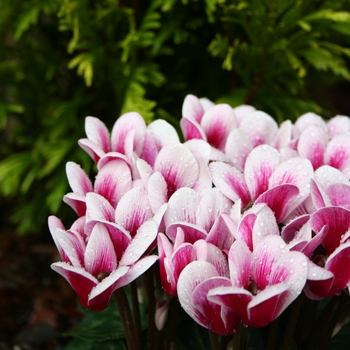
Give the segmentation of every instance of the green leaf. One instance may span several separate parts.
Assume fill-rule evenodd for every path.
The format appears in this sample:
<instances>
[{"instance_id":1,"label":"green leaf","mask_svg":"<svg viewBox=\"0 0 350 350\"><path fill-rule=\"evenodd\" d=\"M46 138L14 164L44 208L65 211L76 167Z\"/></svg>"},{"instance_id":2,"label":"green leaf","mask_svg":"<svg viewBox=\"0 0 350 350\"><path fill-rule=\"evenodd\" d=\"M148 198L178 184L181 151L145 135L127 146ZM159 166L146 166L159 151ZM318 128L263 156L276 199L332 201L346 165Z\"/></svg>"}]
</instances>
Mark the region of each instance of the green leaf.
<instances>
[{"instance_id":1,"label":"green leaf","mask_svg":"<svg viewBox=\"0 0 350 350\"><path fill-rule=\"evenodd\" d=\"M19 40L25 31L29 29L30 26L37 23L40 11L40 7L38 5L34 6L33 6L26 11L18 18L17 23L17 27L14 34L14 39Z\"/></svg>"},{"instance_id":2,"label":"green leaf","mask_svg":"<svg viewBox=\"0 0 350 350\"><path fill-rule=\"evenodd\" d=\"M68 64L68 68L72 69L76 67L77 67L77 72L79 76L83 76L86 84L87 86L91 86L93 78L93 63L95 59L93 55L89 53L81 53L70 60Z\"/></svg>"},{"instance_id":3,"label":"green leaf","mask_svg":"<svg viewBox=\"0 0 350 350\"><path fill-rule=\"evenodd\" d=\"M0 162L0 192L5 196L14 196L19 189L23 175L30 169L32 161L30 152L22 152L9 156Z\"/></svg>"},{"instance_id":4,"label":"green leaf","mask_svg":"<svg viewBox=\"0 0 350 350\"><path fill-rule=\"evenodd\" d=\"M326 20L330 20L335 22L339 22L350 23L350 13L345 11L335 11L331 9L323 9L318 11L317 11L306 16L301 20L305 21L309 21Z\"/></svg>"},{"instance_id":5,"label":"green leaf","mask_svg":"<svg viewBox=\"0 0 350 350\"><path fill-rule=\"evenodd\" d=\"M350 80L350 73L345 64L344 60L340 57L334 55L329 51L323 48L314 47L315 48L304 50L301 54L310 64L318 70L325 71L331 70L335 75L339 75L348 80Z\"/></svg>"}]
</instances>

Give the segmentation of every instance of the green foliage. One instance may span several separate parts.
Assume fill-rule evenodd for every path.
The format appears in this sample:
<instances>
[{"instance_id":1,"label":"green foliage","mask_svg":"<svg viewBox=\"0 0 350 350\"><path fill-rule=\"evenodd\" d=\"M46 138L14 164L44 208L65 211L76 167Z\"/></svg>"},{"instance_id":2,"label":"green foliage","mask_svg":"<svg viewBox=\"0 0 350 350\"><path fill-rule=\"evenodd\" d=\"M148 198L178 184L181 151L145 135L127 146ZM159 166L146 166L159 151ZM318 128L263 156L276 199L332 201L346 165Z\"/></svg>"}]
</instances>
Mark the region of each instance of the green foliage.
<instances>
[{"instance_id":1,"label":"green foliage","mask_svg":"<svg viewBox=\"0 0 350 350\"><path fill-rule=\"evenodd\" d=\"M0 0L0 135L3 143L0 149L0 195L3 201L11 200L15 205L11 218L20 233L40 231L50 213L69 219L69 210L62 213L61 198L68 190L63 165L69 160L81 163L86 171L90 172L91 163L77 145L77 140L84 136L84 119L86 115L95 115L111 127L120 114L130 111L138 111L148 123L157 118L164 118L177 127L183 100L188 93L207 97L217 102L229 102L234 106L244 103L249 103L269 113L279 121L297 116L307 111L314 111L327 117L338 111L320 96L323 89L350 80L349 61L350 9L347 1L314 0L310 1L274 0L231 1L219 0L149 0L145 1L85 0Z\"/></svg>"}]
</instances>

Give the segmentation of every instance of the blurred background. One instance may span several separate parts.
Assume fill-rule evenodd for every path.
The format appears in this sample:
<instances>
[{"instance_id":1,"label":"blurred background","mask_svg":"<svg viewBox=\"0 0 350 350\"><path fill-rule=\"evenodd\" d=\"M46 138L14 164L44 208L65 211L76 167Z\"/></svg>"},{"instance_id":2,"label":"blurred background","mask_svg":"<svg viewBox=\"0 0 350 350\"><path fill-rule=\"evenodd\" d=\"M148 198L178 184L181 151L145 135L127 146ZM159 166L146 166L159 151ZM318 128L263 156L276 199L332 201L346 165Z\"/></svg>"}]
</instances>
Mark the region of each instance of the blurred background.
<instances>
[{"instance_id":1,"label":"blurred background","mask_svg":"<svg viewBox=\"0 0 350 350\"><path fill-rule=\"evenodd\" d=\"M68 228L75 218L73 211L62 202L63 195L69 191L65 170L66 161L78 162L93 177L92 160L78 147L77 140L85 136L84 120L87 115L98 117L111 129L117 118L127 111L138 111L148 123L161 117L178 128L183 100L188 93L220 103L224 102L232 105L249 104L270 114L279 122L288 119L294 120L303 113L314 112L327 119L338 114L350 116L350 1L304 0L256 0L246 1L204 0L132 0L128 1L106 0L0 0L0 294L0 349L59 349L69 342L61 334L72 329L85 317L77 307L75 295L66 282L50 270L50 263L59 259L47 227L47 217L52 214L60 217Z\"/></svg>"}]
</instances>

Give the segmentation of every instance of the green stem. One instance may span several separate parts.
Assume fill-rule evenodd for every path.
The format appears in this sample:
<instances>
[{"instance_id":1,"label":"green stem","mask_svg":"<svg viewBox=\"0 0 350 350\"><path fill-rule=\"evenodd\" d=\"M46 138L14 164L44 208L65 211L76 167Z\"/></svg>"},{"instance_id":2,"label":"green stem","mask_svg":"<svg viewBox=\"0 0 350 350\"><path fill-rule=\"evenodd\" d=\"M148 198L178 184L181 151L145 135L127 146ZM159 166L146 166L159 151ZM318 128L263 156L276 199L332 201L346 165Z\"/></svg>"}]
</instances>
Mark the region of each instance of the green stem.
<instances>
[{"instance_id":1,"label":"green stem","mask_svg":"<svg viewBox=\"0 0 350 350\"><path fill-rule=\"evenodd\" d=\"M220 346L218 341L217 336L215 333L208 329L208 332L210 340L212 350L220 350Z\"/></svg>"},{"instance_id":2,"label":"green stem","mask_svg":"<svg viewBox=\"0 0 350 350\"><path fill-rule=\"evenodd\" d=\"M292 309L289 318L281 350L287 350L291 347L290 346L293 336L297 322L303 300L303 295L300 295L294 302L292 305Z\"/></svg>"},{"instance_id":3,"label":"green stem","mask_svg":"<svg viewBox=\"0 0 350 350\"><path fill-rule=\"evenodd\" d=\"M118 309L122 322L127 344L128 350L139 350L139 349L135 340L135 330L133 322L131 310L129 304L124 288L120 288L115 291L115 297Z\"/></svg>"},{"instance_id":4,"label":"green stem","mask_svg":"<svg viewBox=\"0 0 350 350\"><path fill-rule=\"evenodd\" d=\"M137 344L137 345L141 350L141 338L140 340L141 334L141 321L140 314L138 297L137 292L137 283L138 282L134 281L130 283L131 298L132 302L133 318L135 330L135 336Z\"/></svg>"},{"instance_id":5,"label":"green stem","mask_svg":"<svg viewBox=\"0 0 350 350\"><path fill-rule=\"evenodd\" d=\"M233 350L245 350L246 348L248 332L248 328L245 324L241 323L239 327L235 333L233 334L232 347Z\"/></svg>"},{"instance_id":6,"label":"green stem","mask_svg":"<svg viewBox=\"0 0 350 350\"><path fill-rule=\"evenodd\" d=\"M154 284L154 276L153 272L154 268L153 266L145 273L146 279L146 291L148 299L148 321L147 344L147 350L152 350L156 347L154 346L155 324L155 307Z\"/></svg>"},{"instance_id":7,"label":"green stem","mask_svg":"<svg viewBox=\"0 0 350 350\"><path fill-rule=\"evenodd\" d=\"M269 326L269 333L267 345L266 350L274 350L277 338L279 327L279 316L278 318L272 321Z\"/></svg>"},{"instance_id":8,"label":"green stem","mask_svg":"<svg viewBox=\"0 0 350 350\"><path fill-rule=\"evenodd\" d=\"M174 348L176 332L177 321L178 315L178 311L179 303L177 299L173 298L170 301L168 323L169 321L168 328L168 336L167 349L172 349Z\"/></svg>"}]
</instances>

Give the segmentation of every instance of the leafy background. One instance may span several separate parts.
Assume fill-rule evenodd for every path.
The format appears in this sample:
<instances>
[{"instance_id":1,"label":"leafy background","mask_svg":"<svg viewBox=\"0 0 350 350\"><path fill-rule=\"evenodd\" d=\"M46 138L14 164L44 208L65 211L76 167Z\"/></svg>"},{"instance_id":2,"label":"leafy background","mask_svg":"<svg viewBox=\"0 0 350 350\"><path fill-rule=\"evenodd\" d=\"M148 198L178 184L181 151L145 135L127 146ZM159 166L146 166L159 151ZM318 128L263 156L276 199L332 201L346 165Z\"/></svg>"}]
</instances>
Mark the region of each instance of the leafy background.
<instances>
[{"instance_id":1,"label":"leafy background","mask_svg":"<svg viewBox=\"0 0 350 350\"><path fill-rule=\"evenodd\" d=\"M288 119L294 120L303 113L312 111L328 118L338 114L350 115L349 85L350 75L350 3L345 0L252 0L248 1L202 0L50 0L0 0L0 191L1 225L12 228L17 235L34 234L45 240L48 235L46 221L49 214L58 215L69 227L69 221L73 220L72 211L62 204L62 196L69 191L65 173L65 164L68 160L77 162L93 176L92 162L77 145L77 139L84 137L84 118L88 115L99 117L110 129L119 115L129 111L138 111L148 122L161 117L178 128L183 99L188 93L237 106L242 103L250 104L270 114L279 122Z\"/></svg>"}]
</instances>

